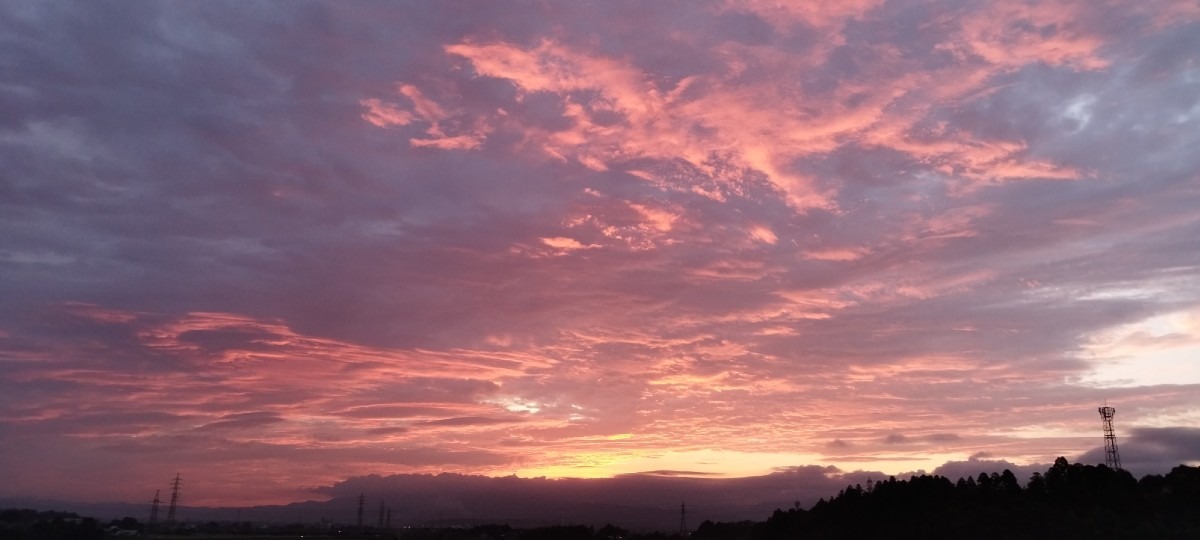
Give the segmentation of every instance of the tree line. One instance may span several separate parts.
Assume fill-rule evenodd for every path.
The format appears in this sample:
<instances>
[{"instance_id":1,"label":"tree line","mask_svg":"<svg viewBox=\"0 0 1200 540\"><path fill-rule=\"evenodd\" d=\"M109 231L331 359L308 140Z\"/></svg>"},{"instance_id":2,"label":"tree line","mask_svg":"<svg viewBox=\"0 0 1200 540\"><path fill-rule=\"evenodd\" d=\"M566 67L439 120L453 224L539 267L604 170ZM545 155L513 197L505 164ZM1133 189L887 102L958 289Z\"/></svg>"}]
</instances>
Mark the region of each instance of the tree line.
<instances>
[{"instance_id":1,"label":"tree line","mask_svg":"<svg viewBox=\"0 0 1200 540\"><path fill-rule=\"evenodd\" d=\"M1165 475L1147 475L1137 481L1129 472L1100 465L1072 464L1060 456L1046 473L1034 473L1024 487L1009 470L951 481L947 477L924 475L902 480L892 477L877 483L848 486L829 500L822 499L809 509L795 508L777 511L764 522L720 523L704 522L692 536L696 539L727 540L839 539L862 538L979 538L983 539L1098 538L1200 538L1200 467L1178 466Z\"/></svg>"}]
</instances>

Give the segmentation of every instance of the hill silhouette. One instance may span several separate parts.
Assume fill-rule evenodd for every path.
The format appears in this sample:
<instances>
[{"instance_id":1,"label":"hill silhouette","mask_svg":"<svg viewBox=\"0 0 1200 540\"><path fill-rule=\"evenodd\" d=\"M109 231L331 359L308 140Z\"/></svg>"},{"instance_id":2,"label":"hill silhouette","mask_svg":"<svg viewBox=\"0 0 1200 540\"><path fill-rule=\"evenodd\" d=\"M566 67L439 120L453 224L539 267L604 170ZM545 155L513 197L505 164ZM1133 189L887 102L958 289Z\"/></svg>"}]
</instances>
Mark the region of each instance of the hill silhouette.
<instances>
[{"instance_id":1,"label":"hill silhouette","mask_svg":"<svg viewBox=\"0 0 1200 540\"><path fill-rule=\"evenodd\" d=\"M246 522L199 522L156 531L161 535L256 535L301 537L312 535L330 538L388 540L532 540L536 539L621 540L680 538L684 536L700 540L765 540L886 538L981 538L985 539L1098 538L1200 538L1200 467L1178 465L1165 475L1147 475L1138 480L1125 470L1069 462L1060 456L1046 472L1034 472L1024 485L1011 470L962 477L954 481L943 475L922 475L847 486L828 499L821 499L806 509L798 502L788 510L777 509L763 521L702 522L698 528L684 535L656 532L631 531L617 526L526 523L480 517L473 524L453 523L389 528L336 526L331 522L279 524L266 528ZM29 540L94 540L111 533L96 520L66 513L25 510L0 510L0 539ZM142 529L134 518L110 522L108 529ZM613 522L628 518L621 509L604 506Z\"/></svg>"},{"instance_id":2,"label":"hill silhouette","mask_svg":"<svg viewBox=\"0 0 1200 540\"><path fill-rule=\"evenodd\" d=\"M1148 475L1137 481L1130 473L1102 466L1072 464L1060 456L1046 473L1035 473L1024 488L1010 471L960 478L956 482L941 476L922 475L899 481L893 477L878 483L848 486L829 500L822 499L809 509L778 510L763 523L702 523L692 538L716 540L837 539L862 538L1114 538L1200 538L1200 467L1178 466L1165 475Z\"/></svg>"}]
</instances>

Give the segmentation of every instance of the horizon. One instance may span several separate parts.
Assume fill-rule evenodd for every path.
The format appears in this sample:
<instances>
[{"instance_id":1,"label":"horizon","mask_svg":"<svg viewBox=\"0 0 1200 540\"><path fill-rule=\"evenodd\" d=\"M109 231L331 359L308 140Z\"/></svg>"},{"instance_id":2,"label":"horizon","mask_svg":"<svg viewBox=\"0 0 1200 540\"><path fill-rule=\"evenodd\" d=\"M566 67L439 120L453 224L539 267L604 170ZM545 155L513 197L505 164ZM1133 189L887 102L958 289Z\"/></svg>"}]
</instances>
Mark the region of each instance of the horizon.
<instances>
[{"instance_id":1,"label":"horizon","mask_svg":"<svg viewBox=\"0 0 1200 540\"><path fill-rule=\"evenodd\" d=\"M205 506L280 504L376 476L449 473L487 477L619 479L636 473L744 481L797 471L901 475L976 461L1032 468L1058 458L1104 463L1101 405L1112 406L1124 468L1139 476L1200 459L1200 9L1194 1L956 1L859 0L831 5L714 0L682 2L336 4L329 2L167 4L145 1L74 4L0 2L0 161L0 497L146 501L180 471L190 500Z\"/></svg>"},{"instance_id":2,"label":"horizon","mask_svg":"<svg viewBox=\"0 0 1200 540\"><path fill-rule=\"evenodd\" d=\"M446 527L455 524L507 524L523 528L568 523L597 526L608 524L643 531L672 529L680 498L696 522L730 523L756 521L779 509L812 509L819 500L831 500L844 490L855 488L870 490L873 484L922 477L944 478L953 482L1011 472L1023 489L1035 475L1048 475L1053 465L1019 466L1003 461L973 459L944 465L933 472L917 471L902 475L890 475L874 471L842 472L830 467L806 466L758 477L734 478L690 477L654 474L638 474L607 478L546 478L490 477L457 473L376 475L354 478L317 490L325 497L276 505L236 506L204 506L179 503L178 523L320 523L352 526L360 498L375 520L375 508L386 508L389 520L395 510L394 528ZM150 502L93 502L43 501L0 497L0 505L70 512L108 520L129 517L134 508L150 512ZM158 508L160 519L174 493L164 493Z\"/></svg>"},{"instance_id":3,"label":"horizon","mask_svg":"<svg viewBox=\"0 0 1200 540\"><path fill-rule=\"evenodd\" d=\"M748 505L744 493L732 495L739 508L732 510L722 501L710 501L697 518L695 485L684 487L687 493L663 491L662 486L649 486L652 496L630 501L631 486L611 486L607 491L559 489L561 481L542 479L540 495L511 484L512 479L495 479L511 485L485 491L457 486L447 492L414 485L397 497L395 485L375 484L390 490L382 499L376 491L340 498L340 507L307 502L289 507L223 508L175 508L175 488L166 524L156 521L157 503L147 524L112 506L93 506L83 519L71 520L79 514L48 511L4 509L3 527L10 532L39 531L43 535L101 537L103 520L92 519L100 512L115 516L110 525L121 529L116 535L198 533L204 536L274 535L376 537L381 534L424 537L432 533L464 538L482 536L597 539L620 537L653 538L691 536L734 540L806 537L816 531L855 536L876 536L899 530L933 530L956 537L979 533L978 523L987 516L1004 515L996 524L1004 529L1002 536L1017 533L1052 538L1083 531L1139 534L1149 529L1183 534L1196 528L1194 509L1200 483L1200 467L1178 465L1165 475L1136 479L1118 466L1072 464L1061 456L1043 475L1036 472L1024 486L1009 469L957 479L939 475L915 475L907 479L893 477L846 486L810 505ZM674 504L662 505L664 499L686 494L689 498L679 504L679 522L675 522ZM365 519L365 510L379 502L374 524ZM740 490L760 492L769 485L740 485ZM454 500L450 508L438 501L449 494ZM592 486L618 479L587 479ZM829 474L821 468L808 468L809 473ZM515 500L509 496L515 491L527 491ZM680 478L660 478L668 482L686 481Z\"/></svg>"},{"instance_id":4,"label":"horizon","mask_svg":"<svg viewBox=\"0 0 1200 540\"><path fill-rule=\"evenodd\" d=\"M895 478L903 479L915 476L937 476L955 480L1006 471L1013 472L1023 487L1034 474L1041 474L1051 467L1050 463L1016 464L981 454L962 461L949 461L930 471L922 469L897 473L875 470L844 471L833 466L809 465L779 468L766 474L736 477L674 471L647 471L604 477L521 476L515 473L499 476L460 473L449 471L412 473L370 474L346 478L332 485L308 488L311 498L243 505L233 504L188 504L184 496L179 507L201 510L246 509L332 502L336 500L357 500L359 496L369 492L376 498L397 498L397 485L414 484L399 491L406 493L419 493L418 498L425 498L430 491L443 491L452 498L463 494L461 481L474 482L495 485L497 481L524 481L555 486L591 484L593 488L601 485L634 482L692 484L708 484L707 488L715 493L740 484L783 480L769 488L756 487L755 491L776 494L768 497L738 499L736 495L722 503L752 508L780 503L789 498L796 504L806 507L844 487ZM115 500L81 500L10 496L0 496L0 500L17 501L44 509L58 509L38 505L61 504L80 506L147 506L153 501ZM1171 464L1161 462L1151 465L1152 469L1139 474L1124 468L1136 478L1164 474L1176 465L1197 465L1185 463ZM1103 459L1104 447L1098 447L1070 462L1091 465L1088 461ZM155 490L163 506L173 494L168 488ZM1135 449L1134 461L1146 466L1145 456ZM716 503L708 500L703 506L713 507ZM436 486L446 479L449 486ZM1190 436L1200 438L1200 429ZM182 485L188 479L179 473ZM744 488L738 490L744 495L750 491ZM178 494L187 495L182 488ZM385 489L380 482L391 486ZM640 492L640 487L629 491ZM789 496L778 496L787 491Z\"/></svg>"}]
</instances>

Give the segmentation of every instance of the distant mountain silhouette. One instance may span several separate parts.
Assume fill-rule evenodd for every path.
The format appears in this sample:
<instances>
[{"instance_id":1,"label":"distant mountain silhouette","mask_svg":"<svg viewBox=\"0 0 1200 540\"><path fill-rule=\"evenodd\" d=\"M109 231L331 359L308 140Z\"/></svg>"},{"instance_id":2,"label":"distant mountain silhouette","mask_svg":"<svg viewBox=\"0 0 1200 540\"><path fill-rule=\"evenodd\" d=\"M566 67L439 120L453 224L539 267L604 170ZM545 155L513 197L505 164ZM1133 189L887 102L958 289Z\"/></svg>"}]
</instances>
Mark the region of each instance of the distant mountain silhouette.
<instances>
[{"instance_id":1,"label":"distant mountain silhouette","mask_svg":"<svg viewBox=\"0 0 1200 540\"><path fill-rule=\"evenodd\" d=\"M1200 538L1200 468L1180 465L1164 475L1148 475L1137 481L1128 471L1069 462L1061 457L1044 472L1033 472L1025 483L1009 470L951 479L940 475L917 475L904 479L862 473L844 474L830 467L800 467L765 476L733 479L690 478L666 474L644 474L605 479L494 478L451 474L358 477L318 490L331 500L242 508L180 508L180 519L191 523L256 522L327 527L355 524L360 494L366 499L365 527L375 526L380 504L391 511L391 526L405 538L475 538L475 532L497 538L532 538L568 534L582 538L653 537L648 531L677 532L680 524L679 503L686 500L692 538L716 540L759 540L845 538ZM129 516L145 521L149 505L88 504L0 499L0 507L25 507L74 512L105 521ZM434 534L430 530L459 531Z\"/></svg>"}]
</instances>

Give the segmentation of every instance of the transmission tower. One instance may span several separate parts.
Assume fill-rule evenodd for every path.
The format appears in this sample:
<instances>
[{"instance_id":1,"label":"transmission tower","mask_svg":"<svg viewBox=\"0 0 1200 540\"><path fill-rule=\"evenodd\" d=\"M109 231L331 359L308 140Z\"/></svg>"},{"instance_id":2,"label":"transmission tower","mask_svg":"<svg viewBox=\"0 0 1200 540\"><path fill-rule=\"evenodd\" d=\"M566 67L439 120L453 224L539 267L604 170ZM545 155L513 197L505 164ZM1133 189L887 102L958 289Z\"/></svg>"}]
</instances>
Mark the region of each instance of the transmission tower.
<instances>
[{"instance_id":1,"label":"transmission tower","mask_svg":"<svg viewBox=\"0 0 1200 540\"><path fill-rule=\"evenodd\" d=\"M361 494L358 500L357 523L357 527L360 531L363 526L363 518L365 502L365 494Z\"/></svg>"},{"instance_id":2,"label":"transmission tower","mask_svg":"<svg viewBox=\"0 0 1200 540\"><path fill-rule=\"evenodd\" d=\"M1118 451L1113 423L1113 417L1115 413L1115 408L1106 405L1098 409L1103 421L1103 425L1105 445L1105 463L1108 468L1116 470L1122 468Z\"/></svg>"},{"instance_id":3,"label":"transmission tower","mask_svg":"<svg viewBox=\"0 0 1200 540\"><path fill-rule=\"evenodd\" d=\"M686 504L681 502L680 528L679 532L679 536L684 537L688 535L688 532L686 524Z\"/></svg>"},{"instance_id":4,"label":"transmission tower","mask_svg":"<svg viewBox=\"0 0 1200 540\"><path fill-rule=\"evenodd\" d=\"M176 512L181 484L181 478L179 472L171 483L172 493L168 510L167 521L170 524L174 524L176 520Z\"/></svg>"},{"instance_id":5,"label":"transmission tower","mask_svg":"<svg viewBox=\"0 0 1200 540\"><path fill-rule=\"evenodd\" d=\"M154 498L152 502L152 506L148 524L149 529L153 529L157 523L159 509L160 503L160 490L156 490Z\"/></svg>"},{"instance_id":6,"label":"transmission tower","mask_svg":"<svg viewBox=\"0 0 1200 540\"><path fill-rule=\"evenodd\" d=\"M381 501L379 505L378 513L378 517L377 528L382 530L384 527L385 513L385 504Z\"/></svg>"}]
</instances>

